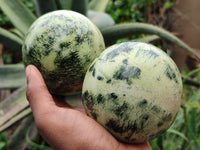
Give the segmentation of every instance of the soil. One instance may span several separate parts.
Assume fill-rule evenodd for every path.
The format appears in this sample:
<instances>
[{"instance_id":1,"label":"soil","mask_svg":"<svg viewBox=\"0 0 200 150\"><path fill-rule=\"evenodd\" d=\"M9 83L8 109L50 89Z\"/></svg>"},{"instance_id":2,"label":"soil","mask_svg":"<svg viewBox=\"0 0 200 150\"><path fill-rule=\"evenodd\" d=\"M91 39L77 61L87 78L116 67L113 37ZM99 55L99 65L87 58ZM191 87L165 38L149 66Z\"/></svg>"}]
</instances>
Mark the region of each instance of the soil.
<instances>
[{"instance_id":1,"label":"soil","mask_svg":"<svg viewBox=\"0 0 200 150\"><path fill-rule=\"evenodd\" d=\"M200 52L200 19L199 15L200 7L200 1L198 0L191 0L193 1L187 0L176 0L175 6L173 8L172 14L176 19L174 23L173 24L173 32L174 32L178 33L178 37L181 39L191 47L195 49L198 52ZM173 57L178 65L178 66L182 66L185 62L188 54L184 52L179 48L178 47L174 53L173 52Z\"/></svg>"}]
</instances>

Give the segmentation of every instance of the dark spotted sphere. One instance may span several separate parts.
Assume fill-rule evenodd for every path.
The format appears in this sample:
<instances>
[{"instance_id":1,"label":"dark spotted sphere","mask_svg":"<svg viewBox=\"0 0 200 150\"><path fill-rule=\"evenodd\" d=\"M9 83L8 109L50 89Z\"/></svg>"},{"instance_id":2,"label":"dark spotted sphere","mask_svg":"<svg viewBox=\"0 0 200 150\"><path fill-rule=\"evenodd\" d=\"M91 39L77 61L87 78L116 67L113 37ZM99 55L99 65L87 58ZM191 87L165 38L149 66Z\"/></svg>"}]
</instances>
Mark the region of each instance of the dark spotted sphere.
<instances>
[{"instance_id":1,"label":"dark spotted sphere","mask_svg":"<svg viewBox=\"0 0 200 150\"><path fill-rule=\"evenodd\" d=\"M89 66L92 62L105 48L104 40L99 30L89 19L82 15L78 13L72 11L62 10L54 11L46 14L37 19L30 28L25 38L22 53L23 51L23 60L25 65L33 64L40 70L43 76L49 90L52 93L60 95L71 94L81 91L83 79L86 72Z\"/></svg>"},{"instance_id":2,"label":"dark spotted sphere","mask_svg":"<svg viewBox=\"0 0 200 150\"><path fill-rule=\"evenodd\" d=\"M182 91L182 83L181 76L177 67L171 58L165 53L163 51L152 45L139 42L126 42L124 43L114 45L108 48L92 63L87 72L84 80L82 93L84 106L88 115L94 119L107 129L108 131L120 141L128 143L141 143L145 141L150 140L158 136L167 130L173 122L179 109L181 101Z\"/></svg>"}]
</instances>

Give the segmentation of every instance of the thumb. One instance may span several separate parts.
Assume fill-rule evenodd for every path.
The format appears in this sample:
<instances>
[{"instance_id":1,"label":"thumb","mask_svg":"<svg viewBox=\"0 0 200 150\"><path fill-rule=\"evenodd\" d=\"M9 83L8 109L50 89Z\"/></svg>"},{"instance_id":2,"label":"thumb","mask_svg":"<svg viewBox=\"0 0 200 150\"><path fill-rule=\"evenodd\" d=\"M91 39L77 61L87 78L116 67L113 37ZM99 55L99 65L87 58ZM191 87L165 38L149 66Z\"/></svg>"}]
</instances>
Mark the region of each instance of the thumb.
<instances>
[{"instance_id":1,"label":"thumb","mask_svg":"<svg viewBox=\"0 0 200 150\"><path fill-rule=\"evenodd\" d=\"M30 65L26 67L27 86L27 90L26 95L32 110L32 111L35 117L37 114L46 113L45 111L49 110L55 103L53 100L53 99L46 86L41 74L38 69L34 66L32 65Z\"/></svg>"}]
</instances>

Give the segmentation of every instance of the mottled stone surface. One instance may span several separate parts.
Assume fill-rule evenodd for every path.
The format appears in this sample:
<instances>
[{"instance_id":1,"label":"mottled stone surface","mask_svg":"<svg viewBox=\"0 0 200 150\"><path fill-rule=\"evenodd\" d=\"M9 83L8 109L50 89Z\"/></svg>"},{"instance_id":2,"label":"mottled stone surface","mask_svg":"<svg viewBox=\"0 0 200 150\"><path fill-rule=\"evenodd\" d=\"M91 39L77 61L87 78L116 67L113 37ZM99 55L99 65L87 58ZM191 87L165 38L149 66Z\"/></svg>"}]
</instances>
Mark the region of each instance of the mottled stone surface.
<instances>
[{"instance_id":1,"label":"mottled stone surface","mask_svg":"<svg viewBox=\"0 0 200 150\"><path fill-rule=\"evenodd\" d=\"M85 77L82 94L83 96L83 103L87 113L91 117L101 124L119 140L128 143L140 143L155 138L167 130L173 122L179 109L181 101L182 91L182 83L181 76L177 67L171 58L165 53L163 51L152 45L138 42L128 42L114 45L108 48L91 64Z\"/></svg>"},{"instance_id":2,"label":"mottled stone surface","mask_svg":"<svg viewBox=\"0 0 200 150\"><path fill-rule=\"evenodd\" d=\"M102 36L100 32L94 24L88 19L84 16L75 12L65 10L61 10L45 14L35 21L27 33L23 47L23 60L25 65L32 64L36 66L41 72L49 89L52 93L61 95L66 94L70 94L81 90L83 79L86 72L89 66L92 62L105 48L104 41Z\"/></svg>"}]
</instances>

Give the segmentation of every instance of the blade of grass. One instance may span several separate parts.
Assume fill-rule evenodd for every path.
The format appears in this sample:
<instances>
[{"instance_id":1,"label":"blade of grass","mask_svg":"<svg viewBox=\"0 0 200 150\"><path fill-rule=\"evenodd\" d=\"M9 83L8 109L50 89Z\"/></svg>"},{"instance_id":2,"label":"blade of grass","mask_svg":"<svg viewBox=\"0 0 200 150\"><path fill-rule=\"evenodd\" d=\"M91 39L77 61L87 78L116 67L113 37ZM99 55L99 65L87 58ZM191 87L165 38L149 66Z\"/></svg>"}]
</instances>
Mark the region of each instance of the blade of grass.
<instances>
[{"instance_id":1,"label":"blade of grass","mask_svg":"<svg viewBox=\"0 0 200 150\"><path fill-rule=\"evenodd\" d=\"M172 133L177 135L189 143L190 143L189 139L182 133L174 129L171 129L171 128L167 130L168 133Z\"/></svg>"},{"instance_id":2,"label":"blade of grass","mask_svg":"<svg viewBox=\"0 0 200 150\"><path fill-rule=\"evenodd\" d=\"M48 12L53 11L57 9L56 2L53 0L33 0L36 12L37 15L40 16Z\"/></svg>"},{"instance_id":3,"label":"blade of grass","mask_svg":"<svg viewBox=\"0 0 200 150\"><path fill-rule=\"evenodd\" d=\"M197 73L200 72L200 68L196 68L198 69L195 69L189 72L188 74L184 76L183 82L184 84L186 80Z\"/></svg>"},{"instance_id":4,"label":"blade of grass","mask_svg":"<svg viewBox=\"0 0 200 150\"><path fill-rule=\"evenodd\" d=\"M89 9L96 11L103 12L105 12L105 10L108 4L109 0L93 0L89 3L89 7L88 5Z\"/></svg>"},{"instance_id":5,"label":"blade of grass","mask_svg":"<svg viewBox=\"0 0 200 150\"><path fill-rule=\"evenodd\" d=\"M0 0L0 6L1 8L4 12L9 18L15 27L25 35L30 26L34 21L36 18L26 6L19 0Z\"/></svg>"},{"instance_id":6,"label":"blade of grass","mask_svg":"<svg viewBox=\"0 0 200 150\"><path fill-rule=\"evenodd\" d=\"M16 51L21 52L21 47L23 43L23 40L19 37L16 35L12 33L7 30L4 29L0 27L0 42L6 47Z\"/></svg>"},{"instance_id":7,"label":"blade of grass","mask_svg":"<svg viewBox=\"0 0 200 150\"><path fill-rule=\"evenodd\" d=\"M190 141L191 145L192 148L193 146L193 149L200 149L198 128L199 119L199 115L198 114L200 106L199 103L200 93L200 89L198 89L192 96L187 103L183 105L184 107L184 112L185 124L186 128L185 133Z\"/></svg>"},{"instance_id":8,"label":"blade of grass","mask_svg":"<svg viewBox=\"0 0 200 150\"><path fill-rule=\"evenodd\" d=\"M189 79L185 79L184 84L185 84L199 88L200 87L200 83L196 81ZM184 79L183 77L182 79Z\"/></svg>"},{"instance_id":9,"label":"blade of grass","mask_svg":"<svg viewBox=\"0 0 200 150\"><path fill-rule=\"evenodd\" d=\"M197 57L197 58L200 62L200 55L194 51L194 50L181 40L177 37L164 29L161 28L157 26L146 23L125 23L121 24L118 24L101 29L106 45L112 44L114 42L118 39L130 36L137 34L153 34L158 36L170 42L179 46L185 50L186 51L192 54Z\"/></svg>"},{"instance_id":10,"label":"blade of grass","mask_svg":"<svg viewBox=\"0 0 200 150\"><path fill-rule=\"evenodd\" d=\"M198 135L196 128L197 121L196 117L197 119L196 112L197 112L196 108L192 107L190 108L189 108L187 113L188 117L188 121L189 120L187 123L188 133L190 140L191 143L195 150L198 149L200 149L199 140L198 142L197 136L198 138L197 133Z\"/></svg>"},{"instance_id":11,"label":"blade of grass","mask_svg":"<svg viewBox=\"0 0 200 150\"><path fill-rule=\"evenodd\" d=\"M0 66L0 88L6 89L7 88L9 89L16 88L20 87L26 83L25 72L24 65L20 64L13 64L11 65L4 65Z\"/></svg>"}]
</instances>

